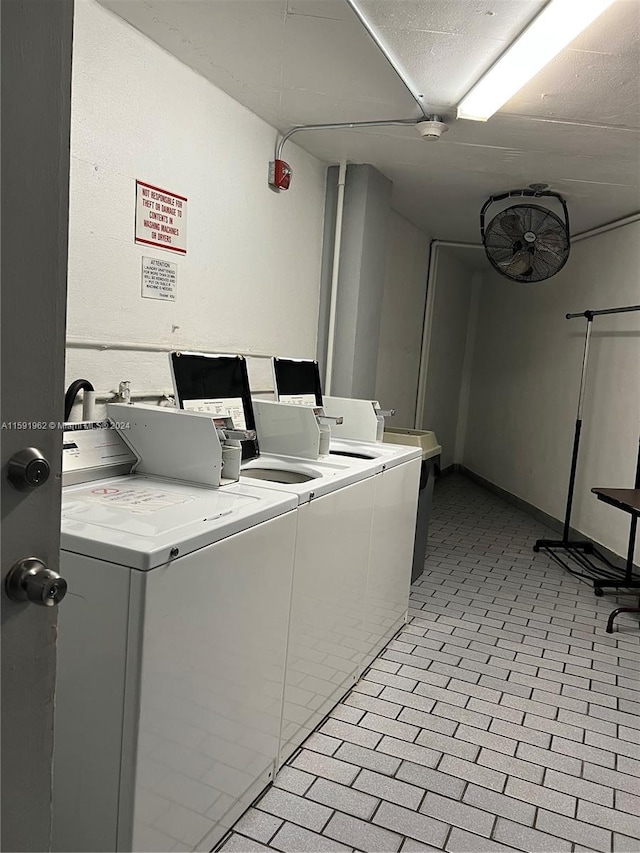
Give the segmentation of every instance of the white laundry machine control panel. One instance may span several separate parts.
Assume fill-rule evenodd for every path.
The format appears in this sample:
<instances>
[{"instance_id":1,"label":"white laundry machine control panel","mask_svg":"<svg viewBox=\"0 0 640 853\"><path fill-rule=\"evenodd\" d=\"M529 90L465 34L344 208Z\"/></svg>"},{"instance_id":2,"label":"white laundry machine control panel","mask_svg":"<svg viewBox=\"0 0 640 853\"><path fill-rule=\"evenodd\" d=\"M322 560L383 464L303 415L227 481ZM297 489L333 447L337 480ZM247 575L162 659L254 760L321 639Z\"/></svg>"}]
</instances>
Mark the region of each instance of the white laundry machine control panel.
<instances>
[{"instance_id":1,"label":"white laundry machine control panel","mask_svg":"<svg viewBox=\"0 0 640 853\"><path fill-rule=\"evenodd\" d=\"M104 477L130 473L136 461L136 456L123 439L118 431L107 421L101 422L85 422L65 425L63 437L63 467L62 481L64 486L94 480L98 476Z\"/></svg>"}]
</instances>

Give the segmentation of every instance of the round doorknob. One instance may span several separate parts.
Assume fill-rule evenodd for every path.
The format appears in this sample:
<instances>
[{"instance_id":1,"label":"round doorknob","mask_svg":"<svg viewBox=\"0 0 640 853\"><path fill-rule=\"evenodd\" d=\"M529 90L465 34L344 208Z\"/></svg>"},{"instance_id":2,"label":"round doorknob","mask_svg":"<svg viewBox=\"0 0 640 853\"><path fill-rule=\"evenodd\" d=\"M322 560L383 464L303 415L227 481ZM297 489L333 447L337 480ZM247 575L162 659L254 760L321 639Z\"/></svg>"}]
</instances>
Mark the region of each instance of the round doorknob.
<instances>
[{"instance_id":1,"label":"round doorknob","mask_svg":"<svg viewBox=\"0 0 640 853\"><path fill-rule=\"evenodd\" d=\"M23 602L28 601L43 606L54 606L60 603L67 593L67 582L55 572L47 567L42 561L34 557L30 557L19 561L12 567L7 576L5 583L6 592L9 598L15 601Z\"/></svg>"}]
</instances>

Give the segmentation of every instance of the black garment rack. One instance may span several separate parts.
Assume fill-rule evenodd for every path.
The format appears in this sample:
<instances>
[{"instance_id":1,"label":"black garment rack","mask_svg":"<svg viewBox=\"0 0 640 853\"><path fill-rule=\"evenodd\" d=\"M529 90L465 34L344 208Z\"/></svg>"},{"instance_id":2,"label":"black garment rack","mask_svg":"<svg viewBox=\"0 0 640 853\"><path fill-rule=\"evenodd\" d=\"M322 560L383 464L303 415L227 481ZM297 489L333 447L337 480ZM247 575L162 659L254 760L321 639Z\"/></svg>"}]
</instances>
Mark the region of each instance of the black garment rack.
<instances>
[{"instance_id":1,"label":"black garment rack","mask_svg":"<svg viewBox=\"0 0 640 853\"><path fill-rule=\"evenodd\" d=\"M583 312L566 314L566 319L570 320L581 317L586 318L586 326L577 414L574 435L568 491L562 539L558 540L542 539L536 541L533 550L537 552L544 551L556 562L573 575L591 581L596 595L603 595L603 587L640 589L640 578L616 566L588 540L570 540L570 527L581 434L584 398L590 341L595 316L636 312L640 311L640 305L598 310L587 310ZM594 559L598 560L599 565L595 563Z\"/></svg>"}]
</instances>

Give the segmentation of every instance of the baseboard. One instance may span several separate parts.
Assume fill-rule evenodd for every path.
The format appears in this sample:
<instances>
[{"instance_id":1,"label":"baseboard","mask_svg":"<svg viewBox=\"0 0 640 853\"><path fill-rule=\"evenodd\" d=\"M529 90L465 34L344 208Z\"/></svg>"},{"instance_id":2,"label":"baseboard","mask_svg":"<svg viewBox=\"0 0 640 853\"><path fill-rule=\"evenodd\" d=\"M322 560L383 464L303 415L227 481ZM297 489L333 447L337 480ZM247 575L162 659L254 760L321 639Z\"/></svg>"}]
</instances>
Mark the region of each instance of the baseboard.
<instances>
[{"instance_id":1,"label":"baseboard","mask_svg":"<svg viewBox=\"0 0 640 853\"><path fill-rule=\"evenodd\" d=\"M445 469L450 473L459 472L469 479L478 484L520 509L558 533L562 534L564 527L563 522L523 499L498 486L475 472L462 465L454 464ZM600 543L594 543L599 551L617 567L622 570L626 567L626 559ZM585 534L571 526L570 531L570 539L590 539ZM640 571L640 567L634 566L634 571Z\"/></svg>"}]
</instances>

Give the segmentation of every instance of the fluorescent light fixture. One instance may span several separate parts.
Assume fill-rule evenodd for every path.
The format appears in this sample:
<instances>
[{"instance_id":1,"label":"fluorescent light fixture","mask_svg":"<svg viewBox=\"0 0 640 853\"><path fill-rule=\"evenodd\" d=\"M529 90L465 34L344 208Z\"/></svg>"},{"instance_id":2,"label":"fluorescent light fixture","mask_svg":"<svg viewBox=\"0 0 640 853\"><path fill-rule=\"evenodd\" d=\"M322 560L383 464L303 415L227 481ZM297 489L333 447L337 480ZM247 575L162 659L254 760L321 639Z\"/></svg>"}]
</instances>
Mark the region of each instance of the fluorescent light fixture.
<instances>
[{"instance_id":1,"label":"fluorescent light fixture","mask_svg":"<svg viewBox=\"0 0 640 853\"><path fill-rule=\"evenodd\" d=\"M582 31L614 2L614 0L551 0L540 13L458 105L457 118L486 121Z\"/></svg>"}]
</instances>

